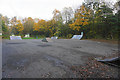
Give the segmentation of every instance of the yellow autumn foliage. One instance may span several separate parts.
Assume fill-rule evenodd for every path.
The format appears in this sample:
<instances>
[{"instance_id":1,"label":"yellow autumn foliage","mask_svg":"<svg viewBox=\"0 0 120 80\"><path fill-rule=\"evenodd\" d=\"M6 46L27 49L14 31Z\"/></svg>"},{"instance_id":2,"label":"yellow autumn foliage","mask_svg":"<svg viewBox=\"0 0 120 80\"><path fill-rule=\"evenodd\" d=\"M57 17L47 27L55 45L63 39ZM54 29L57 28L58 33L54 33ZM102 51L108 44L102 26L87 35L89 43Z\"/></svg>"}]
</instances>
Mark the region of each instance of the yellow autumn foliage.
<instances>
[{"instance_id":1,"label":"yellow autumn foliage","mask_svg":"<svg viewBox=\"0 0 120 80\"><path fill-rule=\"evenodd\" d=\"M85 18L88 18L90 13L90 10L87 11L87 10L83 4L80 8L81 9L77 9L77 12L75 14L75 19L74 23L70 24L69 25L69 26L71 29L79 31L82 25L83 26L90 24L88 22L89 20Z\"/></svg>"},{"instance_id":2,"label":"yellow autumn foliage","mask_svg":"<svg viewBox=\"0 0 120 80\"><path fill-rule=\"evenodd\" d=\"M22 32L24 28L20 20L17 20L17 23L16 28L18 32Z\"/></svg>"},{"instance_id":3,"label":"yellow autumn foliage","mask_svg":"<svg viewBox=\"0 0 120 80\"><path fill-rule=\"evenodd\" d=\"M39 31L40 27L39 27L38 23L34 23L33 30L34 31Z\"/></svg>"}]
</instances>

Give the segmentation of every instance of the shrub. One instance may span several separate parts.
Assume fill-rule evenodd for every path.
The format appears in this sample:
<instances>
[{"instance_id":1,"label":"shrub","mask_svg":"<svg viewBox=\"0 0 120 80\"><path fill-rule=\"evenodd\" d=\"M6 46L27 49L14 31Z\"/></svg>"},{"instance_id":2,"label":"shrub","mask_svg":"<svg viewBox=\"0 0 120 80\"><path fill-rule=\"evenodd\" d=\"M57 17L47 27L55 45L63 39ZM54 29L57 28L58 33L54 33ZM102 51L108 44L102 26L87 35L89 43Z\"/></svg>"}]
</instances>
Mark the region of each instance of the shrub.
<instances>
[{"instance_id":1,"label":"shrub","mask_svg":"<svg viewBox=\"0 0 120 80\"><path fill-rule=\"evenodd\" d=\"M72 38L73 35L72 34L68 34L67 37L68 38Z\"/></svg>"}]
</instances>

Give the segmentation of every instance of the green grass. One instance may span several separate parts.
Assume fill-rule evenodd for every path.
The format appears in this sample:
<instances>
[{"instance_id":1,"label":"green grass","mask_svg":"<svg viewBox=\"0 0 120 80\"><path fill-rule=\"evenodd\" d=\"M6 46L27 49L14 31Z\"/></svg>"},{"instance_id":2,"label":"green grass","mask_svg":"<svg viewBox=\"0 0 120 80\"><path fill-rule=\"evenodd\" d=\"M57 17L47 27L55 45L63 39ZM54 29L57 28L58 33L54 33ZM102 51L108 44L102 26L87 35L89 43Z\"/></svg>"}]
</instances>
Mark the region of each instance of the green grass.
<instances>
[{"instance_id":1,"label":"green grass","mask_svg":"<svg viewBox=\"0 0 120 80\"><path fill-rule=\"evenodd\" d=\"M36 39L35 37L24 37L21 39ZM39 38L39 36L37 39L41 39L43 38Z\"/></svg>"}]
</instances>

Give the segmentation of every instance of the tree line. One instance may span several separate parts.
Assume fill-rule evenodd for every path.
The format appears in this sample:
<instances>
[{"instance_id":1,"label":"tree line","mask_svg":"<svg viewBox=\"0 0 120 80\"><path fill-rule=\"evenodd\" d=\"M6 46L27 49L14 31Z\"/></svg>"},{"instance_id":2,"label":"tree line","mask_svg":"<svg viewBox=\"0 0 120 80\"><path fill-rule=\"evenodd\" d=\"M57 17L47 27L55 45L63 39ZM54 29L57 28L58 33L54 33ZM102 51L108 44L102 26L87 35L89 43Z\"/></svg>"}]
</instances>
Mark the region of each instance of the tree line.
<instances>
[{"instance_id":1,"label":"tree line","mask_svg":"<svg viewBox=\"0 0 120 80\"><path fill-rule=\"evenodd\" d=\"M12 34L24 36L25 34L29 34L32 36L36 36L48 37L57 36L63 38L70 38L74 35L80 35L82 31L84 34L84 38L87 39L95 38L96 39L118 39L120 38L118 34L119 34L120 30L120 10L116 8L119 6L120 6L120 0L118 3L117 1L113 7L111 7L105 2L97 2L83 3L81 6L74 10L70 7L66 7L61 11L60 11L56 9L53 12L53 18L50 20L39 19L37 18L33 19L32 17L25 18L21 20L18 20L17 17L14 17L10 19L6 16L2 16L0 13L0 26L2 29L1 31L3 35L3 38L8 37Z\"/></svg>"}]
</instances>

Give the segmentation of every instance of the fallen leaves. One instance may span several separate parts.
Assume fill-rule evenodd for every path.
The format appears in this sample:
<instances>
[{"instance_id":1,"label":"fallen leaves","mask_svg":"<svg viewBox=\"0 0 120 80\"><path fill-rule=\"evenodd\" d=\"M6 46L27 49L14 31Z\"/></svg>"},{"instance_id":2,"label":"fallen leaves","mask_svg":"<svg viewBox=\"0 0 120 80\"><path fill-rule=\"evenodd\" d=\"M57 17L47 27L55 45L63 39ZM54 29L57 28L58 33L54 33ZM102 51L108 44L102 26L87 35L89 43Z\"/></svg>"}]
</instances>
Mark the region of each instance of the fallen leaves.
<instances>
[{"instance_id":1,"label":"fallen leaves","mask_svg":"<svg viewBox=\"0 0 120 80\"><path fill-rule=\"evenodd\" d=\"M76 72L76 76L77 74L79 78L115 78L119 76L115 76L118 74L117 70L119 70L115 68L105 64L98 62L96 61L98 60L93 59L96 57L88 57L88 63L87 61L85 65L77 66L72 66L71 69L74 73L75 74ZM106 58L106 56L105 56L101 58ZM115 53L114 55L116 55Z\"/></svg>"}]
</instances>

